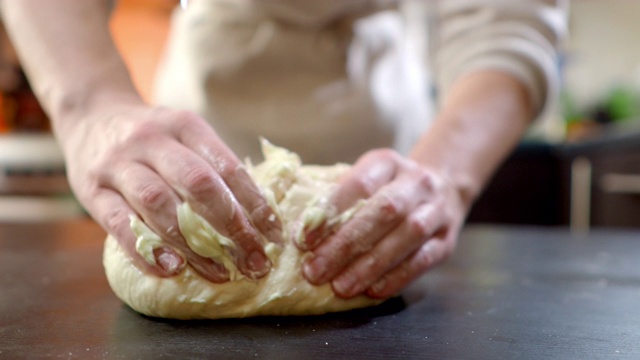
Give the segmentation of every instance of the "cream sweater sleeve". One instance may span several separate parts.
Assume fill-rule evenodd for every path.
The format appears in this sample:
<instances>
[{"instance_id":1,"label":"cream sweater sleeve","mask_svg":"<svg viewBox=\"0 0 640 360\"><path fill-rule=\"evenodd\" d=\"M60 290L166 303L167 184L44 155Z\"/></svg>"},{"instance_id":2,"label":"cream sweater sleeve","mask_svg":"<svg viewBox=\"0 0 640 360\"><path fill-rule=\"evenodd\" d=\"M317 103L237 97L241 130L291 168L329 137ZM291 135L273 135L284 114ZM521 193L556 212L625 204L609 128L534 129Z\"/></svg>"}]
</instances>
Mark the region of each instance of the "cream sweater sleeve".
<instances>
[{"instance_id":1,"label":"cream sweater sleeve","mask_svg":"<svg viewBox=\"0 0 640 360\"><path fill-rule=\"evenodd\" d=\"M560 86L558 48L567 30L568 0L446 0L438 2L435 8L435 23L431 44L434 79L440 94L445 94L452 83L460 76L478 69L491 68L507 71L520 79L527 88L533 101L538 117L548 117L548 112L557 98Z\"/></svg>"}]
</instances>

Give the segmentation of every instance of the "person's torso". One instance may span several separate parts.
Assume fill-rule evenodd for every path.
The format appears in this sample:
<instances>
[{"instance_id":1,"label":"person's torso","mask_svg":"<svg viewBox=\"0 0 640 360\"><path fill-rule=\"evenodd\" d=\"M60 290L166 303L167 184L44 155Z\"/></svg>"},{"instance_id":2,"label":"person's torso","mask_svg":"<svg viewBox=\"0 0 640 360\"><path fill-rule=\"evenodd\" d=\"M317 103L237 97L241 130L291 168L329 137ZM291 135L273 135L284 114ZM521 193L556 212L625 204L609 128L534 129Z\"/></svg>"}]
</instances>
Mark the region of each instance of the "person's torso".
<instances>
[{"instance_id":1,"label":"person's torso","mask_svg":"<svg viewBox=\"0 0 640 360\"><path fill-rule=\"evenodd\" d=\"M381 11L364 0L315 2L296 0L269 0L256 7L257 1L221 0L192 1L188 8L176 14L167 54L158 78L156 95L158 103L193 110L207 118L219 134L240 157L259 158L259 136L300 153L304 161L316 163L351 162L367 150L378 147L395 147L405 152L430 117L430 103L424 59L399 12L392 10Z\"/></svg>"}]
</instances>

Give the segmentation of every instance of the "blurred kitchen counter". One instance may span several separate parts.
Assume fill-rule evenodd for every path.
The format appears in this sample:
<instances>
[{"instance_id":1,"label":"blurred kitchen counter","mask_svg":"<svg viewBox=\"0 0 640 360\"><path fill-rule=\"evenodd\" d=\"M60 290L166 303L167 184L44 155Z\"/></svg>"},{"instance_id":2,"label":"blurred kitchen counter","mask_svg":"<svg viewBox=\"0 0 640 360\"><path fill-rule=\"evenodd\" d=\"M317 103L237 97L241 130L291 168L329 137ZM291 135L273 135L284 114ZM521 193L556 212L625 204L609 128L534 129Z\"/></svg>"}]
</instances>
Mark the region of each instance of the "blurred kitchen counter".
<instances>
[{"instance_id":1,"label":"blurred kitchen counter","mask_svg":"<svg viewBox=\"0 0 640 360\"><path fill-rule=\"evenodd\" d=\"M85 216L83 210L72 194L66 178L64 158L60 149L50 133L9 133L0 135L0 221L33 221L66 219Z\"/></svg>"},{"instance_id":2,"label":"blurred kitchen counter","mask_svg":"<svg viewBox=\"0 0 640 360\"><path fill-rule=\"evenodd\" d=\"M539 142L523 142L501 167L477 202L469 217L469 222L545 225L568 225L577 230L587 230L592 227L640 227L640 121L631 121L617 126L610 126L596 136L576 142L555 144Z\"/></svg>"}]
</instances>

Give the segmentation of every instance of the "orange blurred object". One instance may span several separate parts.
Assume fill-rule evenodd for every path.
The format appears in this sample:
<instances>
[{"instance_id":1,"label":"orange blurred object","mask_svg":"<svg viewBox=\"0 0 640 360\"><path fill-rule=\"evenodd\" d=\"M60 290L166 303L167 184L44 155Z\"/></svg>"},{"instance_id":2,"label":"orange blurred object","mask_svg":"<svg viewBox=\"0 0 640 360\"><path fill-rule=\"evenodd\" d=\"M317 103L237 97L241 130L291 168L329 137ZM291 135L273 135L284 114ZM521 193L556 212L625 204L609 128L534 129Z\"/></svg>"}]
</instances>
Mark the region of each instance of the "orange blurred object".
<instances>
[{"instance_id":1,"label":"orange blurred object","mask_svg":"<svg viewBox=\"0 0 640 360\"><path fill-rule=\"evenodd\" d=\"M170 25L171 12L179 5L179 0L119 0L111 21L111 31L117 46L121 52L130 71L134 82L144 99L150 102L156 69L163 52Z\"/></svg>"},{"instance_id":2,"label":"orange blurred object","mask_svg":"<svg viewBox=\"0 0 640 360\"><path fill-rule=\"evenodd\" d=\"M6 133L10 131L11 129L7 120L7 118L4 113L4 111L0 111L0 134ZM4 101L4 97L0 92L0 109L4 109L5 107Z\"/></svg>"}]
</instances>

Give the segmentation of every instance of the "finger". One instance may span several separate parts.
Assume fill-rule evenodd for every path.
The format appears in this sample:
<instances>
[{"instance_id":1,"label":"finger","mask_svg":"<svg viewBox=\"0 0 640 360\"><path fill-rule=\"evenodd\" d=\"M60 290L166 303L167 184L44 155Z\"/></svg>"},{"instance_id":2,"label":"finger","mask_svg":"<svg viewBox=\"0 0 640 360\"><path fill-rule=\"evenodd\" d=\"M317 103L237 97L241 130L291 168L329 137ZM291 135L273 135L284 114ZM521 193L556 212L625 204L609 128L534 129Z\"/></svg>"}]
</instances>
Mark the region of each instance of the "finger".
<instances>
[{"instance_id":1,"label":"finger","mask_svg":"<svg viewBox=\"0 0 640 360\"><path fill-rule=\"evenodd\" d=\"M433 239L426 242L406 261L401 264L392 271L374 283L366 292L368 296L381 299L393 296L398 293L414 280L427 271L447 259L453 250L454 242L445 240L446 230L442 230L442 233L436 235Z\"/></svg>"},{"instance_id":2,"label":"finger","mask_svg":"<svg viewBox=\"0 0 640 360\"><path fill-rule=\"evenodd\" d=\"M397 172L397 163L399 156L390 150L376 150L366 154L354 164L353 168L340 180L338 188L331 198L331 202L335 207L339 214L354 205L359 199L368 199L382 187L391 181L395 176Z\"/></svg>"},{"instance_id":3,"label":"finger","mask_svg":"<svg viewBox=\"0 0 640 360\"><path fill-rule=\"evenodd\" d=\"M270 241L280 244L282 243L282 225L258 187L248 173L244 165L214 131L209 124L204 121L198 116L187 112L184 116L189 118L196 117L191 119L196 126L179 128L178 135L182 142L202 158L219 174L236 197L237 201L246 211L255 227Z\"/></svg>"},{"instance_id":4,"label":"finger","mask_svg":"<svg viewBox=\"0 0 640 360\"><path fill-rule=\"evenodd\" d=\"M369 198L378 191L382 187L393 179L397 171L396 154L389 150L377 150L366 154L354 164L353 168L340 180L339 186L331 198L330 202L332 209L326 209L336 214L339 214L356 205L359 200ZM324 222L317 227L304 229L306 235L304 243L299 244L302 250L312 250L318 246L323 239L330 235L339 224L328 224Z\"/></svg>"},{"instance_id":5,"label":"finger","mask_svg":"<svg viewBox=\"0 0 640 360\"><path fill-rule=\"evenodd\" d=\"M440 209L433 203L425 203L413 212L396 228L383 239L369 252L361 256L341 273L332 281L332 287L337 295L344 298L349 298L360 294L393 269L406 260L427 240L431 239L445 224L445 217Z\"/></svg>"},{"instance_id":6,"label":"finger","mask_svg":"<svg viewBox=\"0 0 640 360\"><path fill-rule=\"evenodd\" d=\"M322 284L332 279L361 255L369 251L393 229L400 225L405 218L421 203L426 200L427 195L422 188L422 184L416 181L410 176L403 176L384 187L376 194L370 200L352 219L344 224L314 251L314 257L306 261L303 267L304 274L308 281L314 284Z\"/></svg>"},{"instance_id":7,"label":"finger","mask_svg":"<svg viewBox=\"0 0 640 360\"><path fill-rule=\"evenodd\" d=\"M217 283L229 281L229 274L223 265L212 260L195 254L187 245L185 240L179 230L176 211L178 204L182 202L175 192L154 172L146 166L137 163L133 163L120 170L116 168L112 174L116 174L111 181L114 187L120 190L122 195L132 208L147 226L171 246L181 251L190 265L207 280Z\"/></svg>"},{"instance_id":8,"label":"finger","mask_svg":"<svg viewBox=\"0 0 640 360\"><path fill-rule=\"evenodd\" d=\"M193 155L192 151L177 143L172 143L163 147L162 153L147 157L152 163L152 167L158 171L159 176L169 183L183 198L191 204L193 209L223 235L233 240L239 246L229 251L235 263L242 274L252 279L260 278L268 272L271 265L263 250L263 240L252 224L234 195L224 181L212 167L200 158Z\"/></svg>"},{"instance_id":9,"label":"finger","mask_svg":"<svg viewBox=\"0 0 640 360\"><path fill-rule=\"evenodd\" d=\"M247 171L244 165L234 161L234 165L224 168L228 171L218 172L233 193L240 204L245 210L254 225L258 230L262 234L270 241L279 244L283 244L282 231L282 225L279 219ZM235 156L230 153L229 156Z\"/></svg>"},{"instance_id":10,"label":"finger","mask_svg":"<svg viewBox=\"0 0 640 360\"><path fill-rule=\"evenodd\" d=\"M145 272L162 277L169 277L181 272L186 264L182 258L171 247L163 247L154 252L156 259L156 265L149 264L136 250L136 238L130 227L130 220L131 216L135 216L135 212L130 208L125 200L116 192L110 189L101 188L96 191L94 201L90 202L91 206L88 210L104 229L116 239L138 268Z\"/></svg>"}]
</instances>

